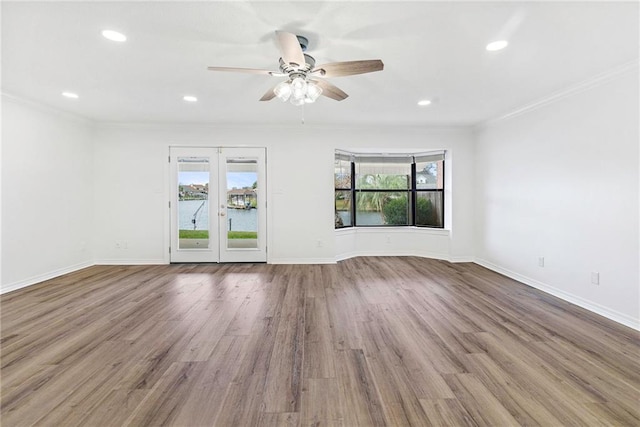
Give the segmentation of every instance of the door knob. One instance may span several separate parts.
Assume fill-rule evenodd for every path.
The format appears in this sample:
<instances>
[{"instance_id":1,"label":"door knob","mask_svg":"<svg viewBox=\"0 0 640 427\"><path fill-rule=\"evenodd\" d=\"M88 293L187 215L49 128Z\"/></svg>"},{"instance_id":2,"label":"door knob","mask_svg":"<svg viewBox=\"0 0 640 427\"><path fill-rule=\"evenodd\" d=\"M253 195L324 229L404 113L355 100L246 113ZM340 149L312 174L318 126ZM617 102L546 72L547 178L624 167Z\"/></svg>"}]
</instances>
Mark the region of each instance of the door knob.
<instances>
[{"instance_id":1,"label":"door knob","mask_svg":"<svg viewBox=\"0 0 640 427\"><path fill-rule=\"evenodd\" d=\"M220 216L225 216L225 212L221 211L220 214Z\"/></svg>"}]
</instances>

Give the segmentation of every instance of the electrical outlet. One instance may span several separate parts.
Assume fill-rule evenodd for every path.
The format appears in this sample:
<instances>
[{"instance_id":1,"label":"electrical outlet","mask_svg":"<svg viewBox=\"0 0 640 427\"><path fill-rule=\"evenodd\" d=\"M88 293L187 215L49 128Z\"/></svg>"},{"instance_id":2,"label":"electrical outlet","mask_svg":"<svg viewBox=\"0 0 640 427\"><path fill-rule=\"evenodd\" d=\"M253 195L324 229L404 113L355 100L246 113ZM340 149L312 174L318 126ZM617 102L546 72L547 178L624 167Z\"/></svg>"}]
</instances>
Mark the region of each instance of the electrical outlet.
<instances>
[{"instance_id":1,"label":"electrical outlet","mask_svg":"<svg viewBox=\"0 0 640 427\"><path fill-rule=\"evenodd\" d=\"M544 267L544 257L538 257L538 266L540 267Z\"/></svg>"},{"instance_id":2,"label":"electrical outlet","mask_svg":"<svg viewBox=\"0 0 640 427\"><path fill-rule=\"evenodd\" d=\"M323 241L320 239L318 239L317 242L317 246L318 248L322 248L323 246Z\"/></svg>"},{"instance_id":3,"label":"electrical outlet","mask_svg":"<svg viewBox=\"0 0 640 427\"><path fill-rule=\"evenodd\" d=\"M591 283L595 285L599 285L599 272L591 272Z\"/></svg>"},{"instance_id":4,"label":"electrical outlet","mask_svg":"<svg viewBox=\"0 0 640 427\"><path fill-rule=\"evenodd\" d=\"M115 241L115 248L117 249L121 249L122 245L120 241Z\"/></svg>"}]
</instances>

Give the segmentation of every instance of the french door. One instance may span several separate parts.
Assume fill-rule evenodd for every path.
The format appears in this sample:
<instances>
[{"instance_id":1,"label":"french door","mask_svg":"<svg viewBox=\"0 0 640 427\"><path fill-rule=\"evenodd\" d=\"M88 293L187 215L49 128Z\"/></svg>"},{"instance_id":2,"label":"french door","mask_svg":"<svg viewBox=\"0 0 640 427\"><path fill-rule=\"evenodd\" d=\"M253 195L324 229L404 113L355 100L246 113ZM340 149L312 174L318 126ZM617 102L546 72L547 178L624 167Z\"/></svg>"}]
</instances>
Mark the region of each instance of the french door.
<instances>
[{"instance_id":1,"label":"french door","mask_svg":"<svg viewBox=\"0 0 640 427\"><path fill-rule=\"evenodd\" d=\"M266 262L265 148L238 148L170 147L171 193L171 240L170 259L171 263L200 262Z\"/></svg>"}]
</instances>

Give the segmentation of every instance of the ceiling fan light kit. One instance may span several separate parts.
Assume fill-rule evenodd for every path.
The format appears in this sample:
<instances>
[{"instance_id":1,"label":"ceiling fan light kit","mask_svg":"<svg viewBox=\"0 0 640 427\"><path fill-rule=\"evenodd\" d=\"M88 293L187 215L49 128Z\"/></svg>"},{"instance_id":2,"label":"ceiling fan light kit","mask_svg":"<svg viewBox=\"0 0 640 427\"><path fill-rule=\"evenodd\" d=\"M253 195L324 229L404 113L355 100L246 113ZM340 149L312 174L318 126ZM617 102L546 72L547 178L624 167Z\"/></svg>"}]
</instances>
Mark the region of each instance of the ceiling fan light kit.
<instances>
[{"instance_id":1,"label":"ceiling fan light kit","mask_svg":"<svg viewBox=\"0 0 640 427\"><path fill-rule=\"evenodd\" d=\"M276 97L284 102L288 101L292 104L297 106L315 102L321 95L339 101L349 97L346 93L323 78L329 78L368 73L383 70L384 66L380 59L340 62L326 64L316 67L314 58L303 52L307 49L308 41L305 37L282 31L276 31L276 36L282 56L279 60L279 71L256 69L225 67L207 67L212 71L241 72L255 74L263 74L282 77L288 76L288 80L279 83L264 94L259 101L268 101Z\"/></svg>"},{"instance_id":2,"label":"ceiling fan light kit","mask_svg":"<svg viewBox=\"0 0 640 427\"><path fill-rule=\"evenodd\" d=\"M295 77L294 79L279 83L273 90L273 91L277 98L284 102L289 101L291 104L299 106L305 103L314 103L322 93L322 89L315 83L302 77Z\"/></svg>"}]
</instances>

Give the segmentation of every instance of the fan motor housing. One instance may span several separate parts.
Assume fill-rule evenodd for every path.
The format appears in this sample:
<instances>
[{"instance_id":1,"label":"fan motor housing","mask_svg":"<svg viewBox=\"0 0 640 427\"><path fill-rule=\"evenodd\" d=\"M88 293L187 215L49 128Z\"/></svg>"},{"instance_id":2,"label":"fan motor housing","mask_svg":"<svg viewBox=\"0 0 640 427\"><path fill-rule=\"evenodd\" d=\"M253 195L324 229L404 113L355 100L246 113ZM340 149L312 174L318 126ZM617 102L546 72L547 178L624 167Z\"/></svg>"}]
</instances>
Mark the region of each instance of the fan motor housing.
<instances>
[{"instance_id":1,"label":"fan motor housing","mask_svg":"<svg viewBox=\"0 0 640 427\"><path fill-rule=\"evenodd\" d=\"M313 57L307 54L303 54L305 59L305 64L300 64L300 66L296 67L291 64L287 63L281 58L279 59L280 69L283 73L289 74L294 72L306 74L310 72L315 66L316 61Z\"/></svg>"}]
</instances>

